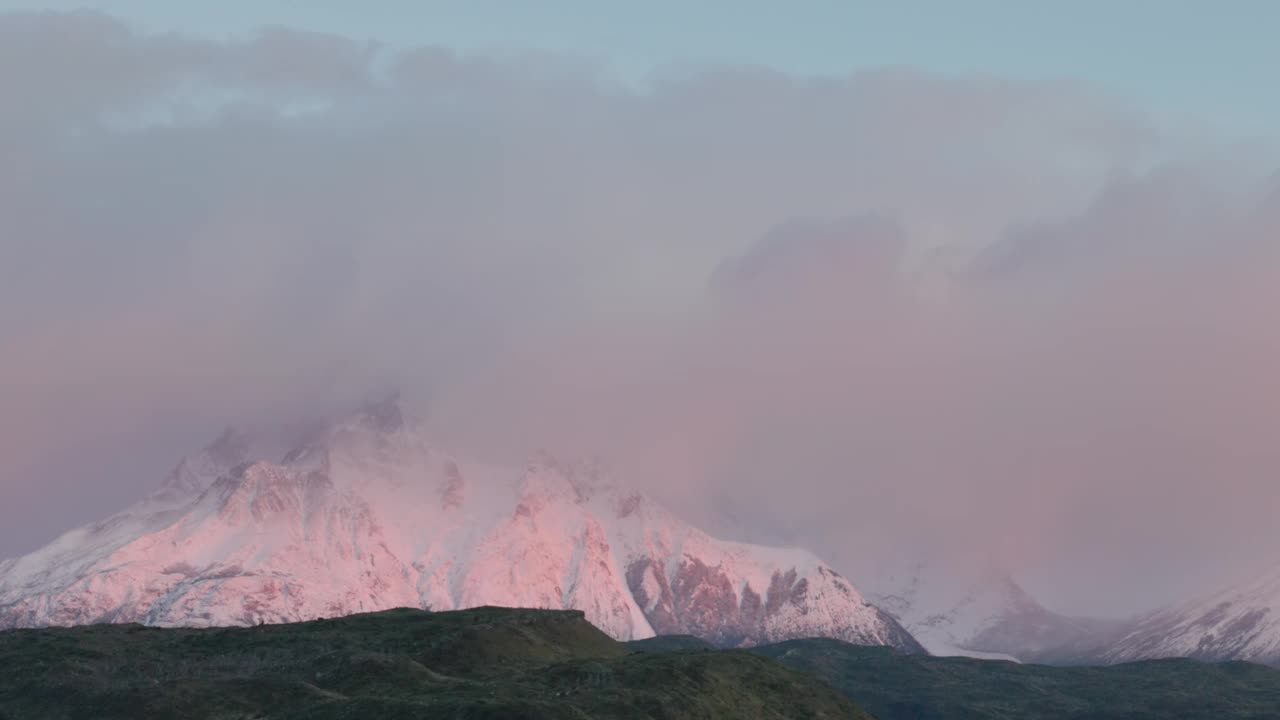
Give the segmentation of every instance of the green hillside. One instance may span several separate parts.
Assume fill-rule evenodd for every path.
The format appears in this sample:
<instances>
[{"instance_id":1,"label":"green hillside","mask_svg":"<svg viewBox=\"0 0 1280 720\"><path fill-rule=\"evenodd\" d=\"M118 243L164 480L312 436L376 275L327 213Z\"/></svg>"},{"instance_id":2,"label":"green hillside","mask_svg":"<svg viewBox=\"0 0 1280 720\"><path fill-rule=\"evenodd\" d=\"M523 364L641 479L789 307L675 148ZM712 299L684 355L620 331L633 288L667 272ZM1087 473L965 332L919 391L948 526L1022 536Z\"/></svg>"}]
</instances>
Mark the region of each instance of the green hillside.
<instances>
[{"instance_id":1,"label":"green hillside","mask_svg":"<svg viewBox=\"0 0 1280 720\"><path fill-rule=\"evenodd\" d=\"M624 644L628 651L635 652L660 652L706 650L715 649L713 645L705 640L689 635L664 635L645 639L629 641Z\"/></svg>"},{"instance_id":2,"label":"green hillside","mask_svg":"<svg viewBox=\"0 0 1280 720\"><path fill-rule=\"evenodd\" d=\"M859 647L833 640L815 639L786 642L759 648L755 651L826 680L882 720L1280 720L1280 670L1242 662L1209 664L1183 659L1146 661L1106 667L1054 667L997 661L900 655L888 648Z\"/></svg>"},{"instance_id":3,"label":"green hillside","mask_svg":"<svg viewBox=\"0 0 1280 720\"><path fill-rule=\"evenodd\" d=\"M863 718L868 717L828 685L763 656L742 651L632 653L586 622L580 612L482 608L448 613L397 610L308 623L220 629L159 629L127 624L0 632L0 717L4 720L164 720L337 719L662 718Z\"/></svg>"},{"instance_id":4,"label":"green hillside","mask_svg":"<svg viewBox=\"0 0 1280 720\"><path fill-rule=\"evenodd\" d=\"M321 621L247 628L163 629L121 624L0 632L0 720L338 720L659 718L665 720L732 718L870 718L859 706L881 720L1280 720L1280 670L1244 663L1206 664L1185 660L1152 661L1109 667L1051 667L969 659L923 657L820 639L791 641L749 650L714 650L695 638L680 635L619 644L585 621L581 612L481 608L438 613L404 609Z\"/></svg>"}]
</instances>

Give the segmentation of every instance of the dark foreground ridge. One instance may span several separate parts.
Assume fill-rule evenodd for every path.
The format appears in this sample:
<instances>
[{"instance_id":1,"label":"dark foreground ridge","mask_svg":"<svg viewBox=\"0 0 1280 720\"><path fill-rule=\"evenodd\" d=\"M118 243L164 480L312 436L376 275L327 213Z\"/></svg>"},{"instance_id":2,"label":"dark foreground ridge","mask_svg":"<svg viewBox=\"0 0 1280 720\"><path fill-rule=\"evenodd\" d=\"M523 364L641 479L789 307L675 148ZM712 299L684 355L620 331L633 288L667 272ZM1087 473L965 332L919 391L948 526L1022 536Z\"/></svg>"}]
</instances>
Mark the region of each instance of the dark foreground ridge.
<instances>
[{"instance_id":1,"label":"dark foreground ridge","mask_svg":"<svg viewBox=\"0 0 1280 720\"><path fill-rule=\"evenodd\" d=\"M104 625L0 632L0 720L184 720L315 719L374 720L656 718L868 718L851 701L822 681L765 656L741 650L633 652L585 621L582 612L480 608L437 613L404 609L311 622L242 628L162 629L131 625Z\"/></svg>"},{"instance_id":2,"label":"dark foreground ridge","mask_svg":"<svg viewBox=\"0 0 1280 720\"><path fill-rule=\"evenodd\" d=\"M0 720L226 720L325 719L363 720L659 718L666 720L728 718L870 718L860 707L882 720L1280 720L1280 670L1240 662L1208 664L1187 660L1146 661L1108 667L1052 667L970 659L929 657L823 639L797 640L747 650L716 650L694 637L670 636L619 644L585 621L583 612L486 608L440 613L403 609L312 622L243 628L161 629L129 624L0 632Z\"/></svg>"},{"instance_id":3,"label":"dark foreground ridge","mask_svg":"<svg viewBox=\"0 0 1280 720\"><path fill-rule=\"evenodd\" d=\"M944 658L902 655L884 647L856 646L833 640L813 639L789 641L755 649L759 652L828 681L881 720L1175 720L1280 720L1280 670L1246 662L1205 663L1186 659L1150 660L1110 666L1057 667L965 658Z\"/></svg>"}]
</instances>

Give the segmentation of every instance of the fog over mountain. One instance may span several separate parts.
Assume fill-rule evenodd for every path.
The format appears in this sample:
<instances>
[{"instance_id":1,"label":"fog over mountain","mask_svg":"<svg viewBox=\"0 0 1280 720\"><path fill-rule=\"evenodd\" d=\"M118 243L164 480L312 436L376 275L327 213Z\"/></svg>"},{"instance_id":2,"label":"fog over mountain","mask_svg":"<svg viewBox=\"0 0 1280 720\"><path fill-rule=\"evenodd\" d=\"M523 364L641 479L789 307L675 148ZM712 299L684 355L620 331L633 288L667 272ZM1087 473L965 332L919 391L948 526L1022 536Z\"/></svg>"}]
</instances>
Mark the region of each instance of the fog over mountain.
<instances>
[{"instance_id":1,"label":"fog over mountain","mask_svg":"<svg viewBox=\"0 0 1280 720\"><path fill-rule=\"evenodd\" d=\"M1216 588L1276 562L1280 508L1280 322L1280 168L1271 139L1234 135L1196 117L1157 114L1071 81L1040 82L884 68L837 77L798 77L759 67L670 67L642 85L618 82L596 61L551 53L459 54L444 47L397 48L283 28L232 38L150 32L95 13L0 13L0 558L21 555L145 496L179 459L228 425L282 431L348 410L389 387L399 388L442 444L505 462L546 446L561 456L601 456L620 475L709 531L743 541L806 546L857 583L888 556L980 558L1009 572L1045 607L1075 616L1133 614Z\"/></svg>"}]
</instances>

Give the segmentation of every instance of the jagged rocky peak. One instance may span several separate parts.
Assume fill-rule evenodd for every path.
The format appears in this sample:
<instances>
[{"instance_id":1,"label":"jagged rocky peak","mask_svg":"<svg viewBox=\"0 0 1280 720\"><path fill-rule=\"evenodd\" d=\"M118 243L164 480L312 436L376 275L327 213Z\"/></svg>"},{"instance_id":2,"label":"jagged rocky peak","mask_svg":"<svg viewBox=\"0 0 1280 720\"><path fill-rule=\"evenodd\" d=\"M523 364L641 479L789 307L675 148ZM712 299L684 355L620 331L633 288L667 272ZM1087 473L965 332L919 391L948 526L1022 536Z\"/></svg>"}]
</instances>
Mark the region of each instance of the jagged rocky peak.
<instances>
[{"instance_id":1,"label":"jagged rocky peak","mask_svg":"<svg viewBox=\"0 0 1280 720\"><path fill-rule=\"evenodd\" d=\"M579 499L577 492L551 457L543 453L539 453L527 464L518 485L519 502L513 512L514 517L531 517L537 515L543 508L564 503L576 503Z\"/></svg>"},{"instance_id":2,"label":"jagged rocky peak","mask_svg":"<svg viewBox=\"0 0 1280 720\"><path fill-rule=\"evenodd\" d=\"M250 452L250 441L247 435L235 428L229 426L204 450L214 461L231 466L237 465L243 462Z\"/></svg>"},{"instance_id":3,"label":"jagged rocky peak","mask_svg":"<svg viewBox=\"0 0 1280 720\"><path fill-rule=\"evenodd\" d=\"M333 420L316 424L293 449L283 455L282 463L291 467L329 473L336 472L335 465L347 464L359 468L380 463L405 464L416 461L427 453L419 423L403 409L400 392L392 392L366 403L354 412ZM366 467L361 472L376 474L372 467Z\"/></svg>"},{"instance_id":4,"label":"jagged rocky peak","mask_svg":"<svg viewBox=\"0 0 1280 720\"><path fill-rule=\"evenodd\" d=\"M638 493L630 492L618 498L615 507L616 515L620 520L634 515L640 512L644 506L645 500L644 496Z\"/></svg>"},{"instance_id":5,"label":"jagged rocky peak","mask_svg":"<svg viewBox=\"0 0 1280 720\"><path fill-rule=\"evenodd\" d=\"M161 489L171 495L177 493L199 493L220 477L251 458L252 442L246 434L232 427L228 427L210 444L193 454L182 459L166 478Z\"/></svg>"},{"instance_id":6,"label":"jagged rocky peak","mask_svg":"<svg viewBox=\"0 0 1280 720\"><path fill-rule=\"evenodd\" d=\"M461 507L465 501L466 493L466 481L456 460L450 459L443 462L443 482L441 486L441 500L443 508L447 510L455 510Z\"/></svg>"},{"instance_id":7,"label":"jagged rocky peak","mask_svg":"<svg viewBox=\"0 0 1280 720\"><path fill-rule=\"evenodd\" d=\"M564 461L545 449L538 449L531 456L526 466L523 486L526 492L551 496L571 495L575 502L586 502L599 493L613 489L614 485L609 478L608 471L603 461L594 458L574 461Z\"/></svg>"},{"instance_id":8,"label":"jagged rocky peak","mask_svg":"<svg viewBox=\"0 0 1280 720\"><path fill-rule=\"evenodd\" d=\"M390 436L415 430L418 424L413 416L406 410L402 393L397 390L370 398L352 411L345 414L340 414L318 425L316 434L331 436L340 433L357 433Z\"/></svg>"},{"instance_id":9,"label":"jagged rocky peak","mask_svg":"<svg viewBox=\"0 0 1280 720\"><path fill-rule=\"evenodd\" d=\"M405 428L405 415L401 405L401 394L399 390L394 390L377 399L367 402L359 414L360 419L370 428L381 433L392 433L397 432Z\"/></svg>"},{"instance_id":10,"label":"jagged rocky peak","mask_svg":"<svg viewBox=\"0 0 1280 720\"><path fill-rule=\"evenodd\" d=\"M417 421L404 410L399 392L393 392L367 402L356 411L329 424L320 435L328 445L346 445L386 448L394 445L419 429Z\"/></svg>"}]
</instances>

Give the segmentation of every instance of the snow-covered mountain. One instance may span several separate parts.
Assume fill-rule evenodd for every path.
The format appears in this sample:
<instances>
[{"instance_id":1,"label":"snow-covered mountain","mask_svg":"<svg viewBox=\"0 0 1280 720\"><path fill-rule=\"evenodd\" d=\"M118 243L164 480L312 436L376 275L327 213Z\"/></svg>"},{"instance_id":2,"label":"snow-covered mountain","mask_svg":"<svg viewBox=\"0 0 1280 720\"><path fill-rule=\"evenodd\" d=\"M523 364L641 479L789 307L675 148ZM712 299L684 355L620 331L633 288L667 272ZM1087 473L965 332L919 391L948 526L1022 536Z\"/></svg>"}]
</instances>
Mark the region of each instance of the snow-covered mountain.
<instances>
[{"instance_id":1,"label":"snow-covered mountain","mask_svg":"<svg viewBox=\"0 0 1280 720\"><path fill-rule=\"evenodd\" d=\"M1048 610L1024 590L1006 571L977 562L953 561L946 564L923 560L887 563L863 583L870 600L897 618L933 655L954 655L1051 663L1077 660L1083 646L1094 647L1101 637L1118 626L1117 622L1068 617Z\"/></svg>"},{"instance_id":2,"label":"snow-covered mountain","mask_svg":"<svg viewBox=\"0 0 1280 720\"><path fill-rule=\"evenodd\" d=\"M1273 571L1228 589L1149 614L1132 623L1120 638L1101 651L1099 659L1106 662L1122 662L1141 659L1184 656L1205 660L1243 660L1280 666L1280 566Z\"/></svg>"},{"instance_id":3,"label":"snow-covered mountain","mask_svg":"<svg viewBox=\"0 0 1280 720\"><path fill-rule=\"evenodd\" d=\"M912 652L923 650L893 618L865 600L849 582L809 552L721 541L687 524L647 498L614 485L595 466L562 464L544 455L515 470L467 461L433 448L418 425L404 418L397 403L387 400L326 428L275 462L260 460L252 442L231 432L180 464L157 492L121 514L68 533L30 555L0 563L0 628L104 622L138 622L160 625L213 625L292 621L404 606L442 610L491 605L581 609L589 620L619 640L686 632L722 645L743 645L821 635L864 644L888 644Z\"/></svg>"}]
</instances>

